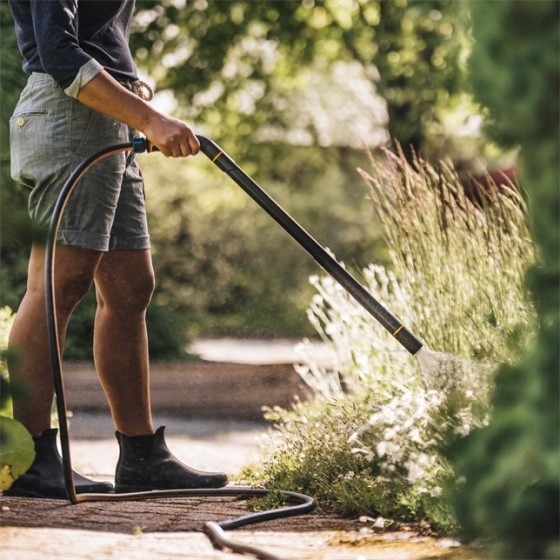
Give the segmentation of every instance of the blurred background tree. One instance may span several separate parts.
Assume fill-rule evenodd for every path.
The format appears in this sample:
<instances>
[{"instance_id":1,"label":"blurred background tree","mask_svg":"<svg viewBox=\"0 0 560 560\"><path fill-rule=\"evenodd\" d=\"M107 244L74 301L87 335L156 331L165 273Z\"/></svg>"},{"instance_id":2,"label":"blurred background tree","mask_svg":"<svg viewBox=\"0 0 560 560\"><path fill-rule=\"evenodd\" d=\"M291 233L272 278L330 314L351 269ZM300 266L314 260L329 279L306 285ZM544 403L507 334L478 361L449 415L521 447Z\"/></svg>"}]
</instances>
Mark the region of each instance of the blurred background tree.
<instances>
[{"instance_id":1,"label":"blurred background tree","mask_svg":"<svg viewBox=\"0 0 560 560\"><path fill-rule=\"evenodd\" d=\"M8 122L21 91L27 80L21 69L21 57L17 45L11 16L7 2L0 2L0 117L2 124L0 128L0 298L0 307L7 305L14 309L17 305L25 289L29 246L32 235L27 215L27 199L25 189L15 188L10 176L9 133Z\"/></svg>"},{"instance_id":2,"label":"blurred background tree","mask_svg":"<svg viewBox=\"0 0 560 560\"><path fill-rule=\"evenodd\" d=\"M355 168L366 165L364 146L375 148L389 143L391 138L426 155L472 161L483 154L476 108L462 90L463 62L470 45L466 27L469 15L462 4L451 0L320 2L309 0L289 2L139 0L130 42L141 72L156 86L158 106L192 122L196 129L214 138L321 242L356 272L371 262L386 262L377 225ZM161 155L141 156L147 181L153 252L160 284L148 317L153 359L181 357L188 337L204 335L269 336L299 336L312 333L304 312L313 289L306 282L316 265L251 201L203 158L162 164ZM3 221L2 300L14 309L23 291L29 239L11 225L15 207L25 215L25 193L9 179L7 128L2 127L2 208L11 210ZM2 117L6 123L24 81L7 4L2 2ZM78 309L69 329L67 357L90 358L93 297L91 293Z\"/></svg>"},{"instance_id":3,"label":"blurred background tree","mask_svg":"<svg viewBox=\"0 0 560 560\"><path fill-rule=\"evenodd\" d=\"M356 98L363 87L356 78L356 68L382 99L387 108L389 136L418 151L428 148L431 141L443 133L442 114L456 102L462 86L462 68L468 43L465 31L466 11L462 3L449 0L425 0L421 2L365 0L343 2L339 0L282 2L254 2L240 1L220 2L167 0L163 2L140 0L132 44L140 65L148 71L161 89L171 90L185 115L211 126L213 135L221 140L234 138L236 148L251 152L256 136L260 139L281 138L308 144L358 146L371 138L360 138L360 133L346 121L340 121L335 135L325 135L321 120L336 120L336 114L320 115L321 105L313 78L318 74L327 75L335 68L345 73ZM347 115L337 84L327 82L323 93L341 102L337 110ZM363 112L362 120L372 119L372 113Z\"/></svg>"}]
</instances>

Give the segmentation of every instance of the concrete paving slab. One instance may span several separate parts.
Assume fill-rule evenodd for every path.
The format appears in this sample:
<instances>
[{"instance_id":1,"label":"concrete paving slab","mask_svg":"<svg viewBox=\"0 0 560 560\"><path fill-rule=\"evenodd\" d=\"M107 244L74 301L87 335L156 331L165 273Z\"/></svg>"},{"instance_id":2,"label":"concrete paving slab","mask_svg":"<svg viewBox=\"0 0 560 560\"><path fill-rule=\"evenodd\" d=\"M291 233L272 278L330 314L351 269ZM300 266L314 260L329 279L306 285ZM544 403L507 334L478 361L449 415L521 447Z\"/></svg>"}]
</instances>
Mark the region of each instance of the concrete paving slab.
<instances>
[{"instance_id":1,"label":"concrete paving slab","mask_svg":"<svg viewBox=\"0 0 560 560\"><path fill-rule=\"evenodd\" d=\"M216 362L225 362L260 365L273 364L294 364L302 362L303 355L299 349L302 340L296 339L276 339L270 340L227 338L216 339L195 339L188 348L191 353L199 355L202 360ZM335 363L335 357L332 348L320 341L314 340L312 344L307 346L306 354L319 364L327 366Z\"/></svg>"},{"instance_id":2,"label":"concrete paving slab","mask_svg":"<svg viewBox=\"0 0 560 560\"><path fill-rule=\"evenodd\" d=\"M3 558L14 560L107 560L111 559L128 560L175 560L179 558L186 560L239 560L242 556L213 549L206 536L200 533L156 533L128 535L79 530L27 529L5 527L0 529ZM345 533L338 531L313 531L308 533L255 531L239 531L235 533L235 541L258 547L286 560L480 560L481 557L429 537L420 537L410 534L368 535L364 533Z\"/></svg>"}]
</instances>

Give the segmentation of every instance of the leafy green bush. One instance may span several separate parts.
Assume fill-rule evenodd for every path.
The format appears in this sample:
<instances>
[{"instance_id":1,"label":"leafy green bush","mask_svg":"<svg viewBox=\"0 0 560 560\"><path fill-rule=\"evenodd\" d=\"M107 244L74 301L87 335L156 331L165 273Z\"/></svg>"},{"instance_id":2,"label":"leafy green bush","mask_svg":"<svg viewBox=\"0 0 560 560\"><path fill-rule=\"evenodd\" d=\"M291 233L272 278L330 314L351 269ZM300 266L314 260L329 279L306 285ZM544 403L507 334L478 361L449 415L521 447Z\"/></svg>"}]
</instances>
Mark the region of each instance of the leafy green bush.
<instances>
[{"instance_id":1,"label":"leafy green bush","mask_svg":"<svg viewBox=\"0 0 560 560\"><path fill-rule=\"evenodd\" d=\"M8 345L9 335L15 316L9 307L5 306L0 309L0 415L5 416L12 416L10 394L7 369L6 352Z\"/></svg>"},{"instance_id":2,"label":"leafy green bush","mask_svg":"<svg viewBox=\"0 0 560 560\"><path fill-rule=\"evenodd\" d=\"M7 373L6 363L4 359L8 341L9 332L15 316L9 307L2 307L0 311L0 492L8 489L17 478L30 467L34 458L34 446L31 436L22 424L12 419L12 415L9 383Z\"/></svg>"},{"instance_id":3,"label":"leafy green bush","mask_svg":"<svg viewBox=\"0 0 560 560\"><path fill-rule=\"evenodd\" d=\"M25 290L27 271L27 260L29 252L29 244L34 234L30 227L27 212L27 190L13 182L10 175L9 132L8 122L20 93L28 79L21 69L21 58L17 45L13 22L7 2L0 2L0 118L3 125L0 129L0 257L1 261L0 272L0 305L16 309Z\"/></svg>"},{"instance_id":4,"label":"leafy green bush","mask_svg":"<svg viewBox=\"0 0 560 560\"><path fill-rule=\"evenodd\" d=\"M495 184L480 205L468 199L453 168L444 163L437 169L418 158L410 165L403 156L386 153L384 160L371 159L371 173L361 172L369 187L388 244L392 270L373 264L362 272L369 291L430 345L445 352L438 353L422 348L423 359L416 361L330 278L312 278L317 291L307 314L321 338L331 347L335 362L332 368L323 367L308 356L297 370L314 392L319 400L297 405L291 412L277 410L268 416L276 422L281 439L262 468L262 478L274 487L290 483L300 490L313 492L344 513L367 513L409 520L425 519L442 528L451 529L456 524L445 499L454 473L445 451L455 440L488 421L493 365L515 357L509 342L512 333L517 333L520 346L527 344L533 314L523 287L524 272L533 260L532 244L528 235L523 204L512 184L500 192ZM302 345L303 354L311 357L306 343Z\"/></svg>"},{"instance_id":5,"label":"leafy green bush","mask_svg":"<svg viewBox=\"0 0 560 560\"><path fill-rule=\"evenodd\" d=\"M323 113L335 112L345 116L358 95L341 100L338 87L325 86L327 97L336 101L329 107L316 102L323 94L309 78L308 70L320 68L324 77L329 66L348 63L360 67L383 99L389 115L389 133L405 146L423 147L442 133L441 110L450 106L461 86L462 56L467 42L464 30L465 10L461 3L449 0L395 1L370 0L344 3L337 0L324 0L320 2L200 2L182 10L172 1L141 0L132 35L132 46L139 62L157 82L159 88L172 90L189 118L205 124L222 140L235 136L239 150L246 150L249 157L259 156L260 148L253 145L258 132L279 129L284 137L311 138L313 143L323 143L326 120ZM369 112L356 125L357 129L378 116ZM347 133L341 125L338 135Z\"/></svg>"}]
</instances>

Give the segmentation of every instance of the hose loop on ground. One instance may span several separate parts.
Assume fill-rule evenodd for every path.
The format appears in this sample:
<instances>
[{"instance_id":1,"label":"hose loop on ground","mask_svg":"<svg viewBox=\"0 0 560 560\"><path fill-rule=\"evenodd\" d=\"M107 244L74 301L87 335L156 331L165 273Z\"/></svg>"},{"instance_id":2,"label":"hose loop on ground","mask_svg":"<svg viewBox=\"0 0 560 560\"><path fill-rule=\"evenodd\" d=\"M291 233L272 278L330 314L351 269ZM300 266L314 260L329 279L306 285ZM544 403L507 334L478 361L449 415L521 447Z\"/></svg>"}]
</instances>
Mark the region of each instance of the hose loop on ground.
<instances>
[{"instance_id":1,"label":"hose loop on ground","mask_svg":"<svg viewBox=\"0 0 560 560\"><path fill-rule=\"evenodd\" d=\"M73 481L66 397L62 369L62 357L59 342L54 284L56 241L62 216L68 200L82 176L99 161L114 154L131 151L139 152L146 151L150 144L144 139L134 139L133 142L108 147L87 158L75 169L62 188L55 204L47 237L45 256L45 298L48 338L51 357L51 367L56 397L65 484L69 500L75 504L87 502L108 502L165 498L266 496L270 491L260 488L233 486L217 489L157 490L152 491L116 494L78 494ZM312 497L292 492L280 491L288 503L296 504L286 507L248 514L237 518L218 522L207 522L204 526L204 531L216 549L228 549L235 553L252 555L263 560L282 560L276 556L252 546L234 542L226 536L224 531L269 520L304 514L315 509L316 504Z\"/></svg>"}]
</instances>

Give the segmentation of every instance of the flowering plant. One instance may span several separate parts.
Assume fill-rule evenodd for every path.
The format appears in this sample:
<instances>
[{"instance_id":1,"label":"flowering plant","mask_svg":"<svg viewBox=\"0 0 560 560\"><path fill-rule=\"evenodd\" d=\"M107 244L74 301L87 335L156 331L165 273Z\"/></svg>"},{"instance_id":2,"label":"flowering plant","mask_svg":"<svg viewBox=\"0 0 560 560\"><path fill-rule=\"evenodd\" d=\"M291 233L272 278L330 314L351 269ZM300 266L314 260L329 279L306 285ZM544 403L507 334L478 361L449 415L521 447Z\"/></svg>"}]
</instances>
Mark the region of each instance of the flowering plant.
<instances>
[{"instance_id":1,"label":"flowering plant","mask_svg":"<svg viewBox=\"0 0 560 560\"><path fill-rule=\"evenodd\" d=\"M372 264L362 271L365 287L413 332L419 334L427 344L413 358L331 278L314 276L310 279L316 291L308 310L308 317L323 342L331 349L331 363L318 363L308 340L298 344L302 359L296 370L317 397L311 402L298 404L292 411L274 410L268 417L276 422L278 439L262 472L270 484L311 491L345 513L357 512L411 520L426 519L440 526L454 525L443 496L454 474L445 453L450 444L489 421L494 365L514 360L516 354L529 340L533 311L524 289L523 274L533 260L533 248L527 229L523 204L513 184L492 187L479 201L468 198L456 173L448 163L437 169L418 158L411 164L400 154L386 153L382 163L371 157L372 173L360 172L368 186L388 246L391 268ZM508 341L517 332L518 348L513 350ZM443 350L434 353L428 345Z\"/></svg>"}]
</instances>

